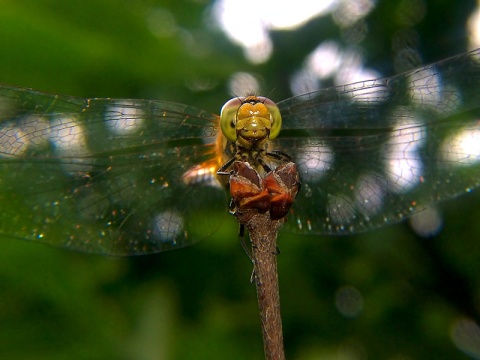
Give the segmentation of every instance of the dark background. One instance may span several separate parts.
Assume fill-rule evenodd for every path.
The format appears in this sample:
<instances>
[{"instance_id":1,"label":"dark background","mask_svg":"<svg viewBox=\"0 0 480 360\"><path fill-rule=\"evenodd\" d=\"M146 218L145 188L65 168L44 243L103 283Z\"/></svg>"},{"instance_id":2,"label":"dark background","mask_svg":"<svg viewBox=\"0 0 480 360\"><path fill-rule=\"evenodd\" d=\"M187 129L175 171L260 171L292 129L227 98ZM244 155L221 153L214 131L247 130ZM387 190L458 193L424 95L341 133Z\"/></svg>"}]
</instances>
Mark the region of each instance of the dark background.
<instances>
[{"instance_id":1,"label":"dark background","mask_svg":"<svg viewBox=\"0 0 480 360\"><path fill-rule=\"evenodd\" d=\"M381 0L360 26L365 35L361 42L353 43L346 29L340 29L329 15L314 19L298 30L273 32L274 53L266 64L252 65L244 60L241 49L232 45L220 30L208 25L208 1L33 1L3 1L0 5L0 82L58 93L87 97L152 98L191 104L216 113L228 96L227 80L235 71L249 71L260 77L267 93L277 101L288 96L288 78L300 68L306 56L323 41L331 38L346 46L354 46L364 53L368 66L388 76L410 66L436 61L467 50L466 24L476 2ZM249 283L251 265L237 241L234 227L229 238L211 238L189 248L157 255L120 259L77 253L10 239L0 239L0 357L7 359L259 359L264 357L254 289ZM407 223L391 226L370 233L347 237L305 237L285 235L280 236L279 272L287 359L463 359L480 357L480 330L465 319L480 319L480 260L480 196L475 193L442 204L439 209L444 219L442 232L434 238L419 238ZM159 6L176 20L176 30L171 36L155 37L147 26L148 13ZM354 290L352 304L362 305L349 317L336 308L336 294L346 287ZM421 56L399 65L396 56L399 38L412 43ZM203 92L191 84L203 84Z\"/></svg>"}]
</instances>

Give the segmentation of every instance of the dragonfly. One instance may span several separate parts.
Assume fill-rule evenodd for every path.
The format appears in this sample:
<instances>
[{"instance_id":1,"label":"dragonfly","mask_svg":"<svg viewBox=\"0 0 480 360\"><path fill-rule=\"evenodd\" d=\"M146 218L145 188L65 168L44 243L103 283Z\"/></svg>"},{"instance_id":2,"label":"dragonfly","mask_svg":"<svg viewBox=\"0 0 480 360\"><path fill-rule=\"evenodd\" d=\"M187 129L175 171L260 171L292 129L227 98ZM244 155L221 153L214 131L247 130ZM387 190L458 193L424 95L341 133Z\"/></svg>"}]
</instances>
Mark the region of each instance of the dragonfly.
<instances>
[{"instance_id":1,"label":"dragonfly","mask_svg":"<svg viewBox=\"0 0 480 360\"><path fill-rule=\"evenodd\" d=\"M0 236L45 243L78 251L114 255L133 255L150 254L183 247L210 236L220 227L228 215L228 193L216 173L230 158L228 138L223 135L219 116L188 105L155 100L81 98L52 94L6 85L0 85ZM401 221L427 208L475 189L480 181L480 48L400 75L324 89L290 98L276 103L283 122L278 134L266 144L268 151L286 153L298 167L301 188L282 231L300 234L345 235L363 232Z\"/></svg>"}]
</instances>

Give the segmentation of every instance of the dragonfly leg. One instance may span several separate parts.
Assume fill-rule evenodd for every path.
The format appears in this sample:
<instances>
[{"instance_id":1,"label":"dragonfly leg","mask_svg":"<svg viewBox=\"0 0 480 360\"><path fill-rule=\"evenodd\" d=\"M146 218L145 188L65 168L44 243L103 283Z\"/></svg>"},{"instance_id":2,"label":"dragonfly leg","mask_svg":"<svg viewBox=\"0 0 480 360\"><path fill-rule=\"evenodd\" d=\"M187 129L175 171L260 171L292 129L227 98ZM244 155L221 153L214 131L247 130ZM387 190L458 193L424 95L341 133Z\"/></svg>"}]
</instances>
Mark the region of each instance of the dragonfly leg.
<instances>
[{"instance_id":1,"label":"dragonfly leg","mask_svg":"<svg viewBox=\"0 0 480 360\"><path fill-rule=\"evenodd\" d=\"M230 214L234 215L236 210L236 206L235 202L233 198L231 198L229 204L229 206L228 206ZM241 236L243 236L242 234Z\"/></svg>"},{"instance_id":2,"label":"dragonfly leg","mask_svg":"<svg viewBox=\"0 0 480 360\"><path fill-rule=\"evenodd\" d=\"M241 225L240 223L239 234L240 243L244 251L252 263L253 265L252 273L250 277L250 282L253 286L255 283L256 276L255 269L255 264L253 260L252 254L252 250L250 249L249 248L245 240L245 227L242 223Z\"/></svg>"},{"instance_id":3,"label":"dragonfly leg","mask_svg":"<svg viewBox=\"0 0 480 360\"><path fill-rule=\"evenodd\" d=\"M253 264L253 266L252 273L250 278L250 282L252 285L256 284L256 277L257 279L256 272L255 263L253 259L251 254L249 253L248 255ZM275 245L275 251L271 252L272 255L276 256L280 254L280 250L277 245L276 247ZM257 247L256 245L252 244L252 249Z\"/></svg>"},{"instance_id":4,"label":"dragonfly leg","mask_svg":"<svg viewBox=\"0 0 480 360\"><path fill-rule=\"evenodd\" d=\"M270 152L265 153L267 154L266 155L277 160L279 160L283 162L289 162L293 159L289 155L279 150L274 150Z\"/></svg>"},{"instance_id":5,"label":"dragonfly leg","mask_svg":"<svg viewBox=\"0 0 480 360\"><path fill-rule=\"evenodd\" d=\"M252 271L252 273L250 279L250 283L251 285L255 285L256 281L256 279L255 266Z\"/></svg>"},{"instance_id":6,"label":"dragonfly leg","mask_svg":"<svg viewBox=\"0 0 480 360\"><path fill-rule=\"evenodd\" d=\"M241 243L242 248L248 257L252 262L253 264L252 256L252 252L250 248L248 246L245 240L245 229L244 225L240 224L239 233L240 245Z\"/></svg>"},{"instance_id":7,"label":"dragonfly leg","mask_svg":"<svg viewBox=\"0 0 480 360\"><path fill-rule=\"evenodd\" d=\"M233 157L230 159L217 170L217 175L224 176L229 176L231 173L228 171L226 171L233 163L236 159L237 158Z\"/></svg>"},{"instance_id":8,"label":"dragonfly leg","mask_svg":"<svg viewBox=\"0 0 480 360\"><path fill-rule=\"evenodd\" d=\"M258 161L258 162L262 167L266 173L267 173L271 172L271 168L260 158L256 160Z\"/></svg>"}]
</instances>

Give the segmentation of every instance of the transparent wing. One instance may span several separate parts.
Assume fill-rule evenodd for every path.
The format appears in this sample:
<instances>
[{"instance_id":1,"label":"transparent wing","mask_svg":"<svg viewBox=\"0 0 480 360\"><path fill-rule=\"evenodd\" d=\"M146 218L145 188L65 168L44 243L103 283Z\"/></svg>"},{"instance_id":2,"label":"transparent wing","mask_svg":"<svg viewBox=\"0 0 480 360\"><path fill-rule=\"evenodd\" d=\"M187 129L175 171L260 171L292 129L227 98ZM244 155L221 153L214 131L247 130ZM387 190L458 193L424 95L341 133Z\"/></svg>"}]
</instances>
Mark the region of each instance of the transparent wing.
<instances>
[{"instance_id":1,"label":"transparent wing","mask_svg":"<svg viewBox=\"0 0 480 360\"><path fill-rule=\"evenodd\" d=\"M188 106L157 101L100 99L81 99L48 94L21 88L0 86L0 210L0 235L44 242L77 250L106 254L127 255L152 253L188 245L207 236L217 228L221 214L226 214L226 195L209 172L187 172L199 164L216 162L214 142L217 131L217 117Z\"/></svg>"},{"instance_id":2,"label":"transparent wing","mask_svg":"<svg viewBox=\"0 0 480 360\"><path fill-rule=\"evenodd\" d=\"M143 100L84 99L53 95L0 85L0 235L38 241L89 252L126 255L152 253L185 246L206 237L216 229L226 214L226 196L213 175L222 162L216 145L217 117L185 105ZM360 232L401 220L427 207L477 187L480 173L480 86L479 49L396 77L353 84L298 96L279 103L284 125L279 138L271 144L294 158L299 168L302 186L287 226L292 231L305 233L338 234Z\"/></svg>"},{"instance_id":3,"label":"transparent wing","mask_svg":"<svg viewBox=\"0 0 480 360\"><path fill-rule=\"evenodd\" d=\"M354 233L376 228L389 223L397 222L425 208L478 187L480 176L480 49L394 77L352 84L302 95L278 103L284 122L280 137L273 146L291 155L298 164L302 185L287 226L297 232L329 234Z\"/></svg>"}]
</instances>

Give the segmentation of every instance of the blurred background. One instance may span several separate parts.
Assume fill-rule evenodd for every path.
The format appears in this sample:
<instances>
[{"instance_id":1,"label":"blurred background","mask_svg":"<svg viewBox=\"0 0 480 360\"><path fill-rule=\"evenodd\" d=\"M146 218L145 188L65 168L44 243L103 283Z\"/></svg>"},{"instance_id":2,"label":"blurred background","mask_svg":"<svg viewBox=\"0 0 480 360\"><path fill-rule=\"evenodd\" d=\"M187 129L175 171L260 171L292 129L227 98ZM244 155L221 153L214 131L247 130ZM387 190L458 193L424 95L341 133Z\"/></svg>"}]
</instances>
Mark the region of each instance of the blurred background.
<instances>
[{"instance_id":1,"label":"blurred background","mask_svg":"<svg viewBox=\"0 0 480 360\"><path fill-rule=\"evenodd\" d=\"M478 47L477 19L478 5L475 1L369 0L293 1L120 0L85 0L80 2L53 0L32 1L5 0L0 3L0 82L52 92L83 97L151 98L190 104L215 113L231 95L254 91L278 101L297 94L337 84L392 75ZM0 357L8 359L263 359L263 347L254 287L249 284L252 267L237 240L234 222L230 233L214 236L192 247L156 255L126 258L112 258L73 252L12 239L0 239ZM480 359L480 266L480 196L475 193L441 204L434 214L440 225L435 234L424 237L415 232L409 222L358 235L346 237L280 236L279 274L286 353L288 359Z\"/></svg>"}]
</instances>

